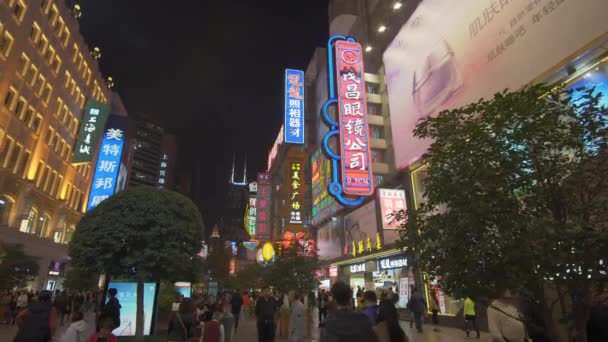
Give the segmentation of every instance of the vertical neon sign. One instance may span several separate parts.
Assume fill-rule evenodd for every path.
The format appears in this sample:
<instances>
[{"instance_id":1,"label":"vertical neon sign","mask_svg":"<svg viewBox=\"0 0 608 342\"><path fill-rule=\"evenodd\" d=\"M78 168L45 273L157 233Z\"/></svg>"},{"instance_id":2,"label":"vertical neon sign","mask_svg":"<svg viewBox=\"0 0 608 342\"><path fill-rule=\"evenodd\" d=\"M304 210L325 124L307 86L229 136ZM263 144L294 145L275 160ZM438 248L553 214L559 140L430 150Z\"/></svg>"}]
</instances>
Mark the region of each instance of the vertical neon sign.
<instances>
[{"instance_id":1,"label":"vertical neon sign","mask_svg":"<svg viewBox=\"0 0 608 342\"><path fill-rule=\"evenodd\" d=\"M323 140L323 149L332 160L332 181L328 188L329 192L341 203L348 206L356 206L361 204L366 197L374 193L373 175L371 164L371 155L369 143L369 133L364 76L363 57L363 48L352 37L334 36L328 40L329 97L322 109L322 116L331 128ZM340 155L336 154L329 146L328 140L338 134L340 138ZM337 104L338 116L337 121L328 114L328 107Z\"/></svg>"},{"instance_id":2,"label":"vertical neon sign","mask_svg":"<svg viewBox=\"0 0 608 342\"><path fill-rule=\"evenodd\" d=\"M285 124L284 122L285 132L284 139L286 143L303 144L304 142L304 75L303 71L299 70L286 69L285 72Z\"/></svg>"}]
</instances>

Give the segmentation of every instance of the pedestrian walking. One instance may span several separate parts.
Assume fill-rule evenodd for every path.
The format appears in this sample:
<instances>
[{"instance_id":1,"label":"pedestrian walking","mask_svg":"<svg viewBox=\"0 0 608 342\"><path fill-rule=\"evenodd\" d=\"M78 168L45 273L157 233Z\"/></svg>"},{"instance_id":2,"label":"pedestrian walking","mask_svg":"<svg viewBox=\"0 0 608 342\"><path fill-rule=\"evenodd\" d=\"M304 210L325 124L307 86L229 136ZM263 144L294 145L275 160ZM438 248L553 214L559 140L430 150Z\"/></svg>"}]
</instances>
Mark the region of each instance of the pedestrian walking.
<instances>
[{"instance_id":1,"label":"pedestrian walking","mask_svg":"<svg viewBox=\"0 0 608 342\"><path fill-rule=\"evenodd\" d=\"M177 341L181 342L190 340L194 337L198 337L198 321L196 317L196 308L191 300L185 298L179 305L178 310L171 313L169 318L168 333L168 341Z\"/></svg>"},{"instance_id":2,"label":"pedestrian walking","mask_svg":"<svg viewBox=\"0 0 608 342\"><path fill-rule=\"evenodd\" d=\"M413 314L416 328L419 333L423 333L423 316L426 309L426 304L422 295L414 286L412 294L408 303L408 308Z\"/></svg>"},{"instance_id":3,"label":"pedestrian walking","mask_svg":"<svg viewBox=\"0 0 608 342\"><path fill-rule=\"evenodd\" d=\"M317 300L318 302L319 327L322 327L325 320L327 316L328 297L324 289L319 292Z\"/></svg>"},{"instance_id":4,"label":"pedestrian walking","mask_svg":"<svg viewBox=\"0 0 608 342\"><path fill-rule=\"evenodd\" d=\"M363 296L365 303L365 308L361 311L369 318L371 325L375 325L377 321L378 310L377 299L377 294L373 291L364 291Z\"/></svg>"},{"instance_id":5,"label":"pedestrian walking","mask_svg":"<svg viewBox=\"0 0 608 342\"><path fill-rule=\"evenodd\" d=\"M115 323L112 317L107 316L101 319L99 325L99 332L95 333L89 337L88 342L118 342L118 338L112 333Z\"/></svg>"},{"instance_id":6,"label":"pedestrian walking","mask_svg":"<svg viewBox=\"0 0 608 342\"><path fill-rule=\"evenodd\" d=\"M440 311L439 301L438 300L436 291L432 291L431 294L431 301L430 299L431 306L432 318L432 322L435 326L433 330L435 331L439 331L440 330L436 327L439 323L438 314Z\"/></svg>"},{"instance_id":7,"label":"pedestrian walking","mask_svg":"<svg viewBox=\"0 0 608 342\"><path fill-rule=\"evenodd\" d=\"M235 332L238 329L241 310L243 305L243 300L238 289L233 294L231 300L230 299L231 311L232 315L234 319L234 328Z\"/></svg>"},{"instance_id":8,"label":"pedestrian walking","mask_svg":"<svg viewBox=\"0 0 608 342\"><path fill-rule=\"evenodd\" d=\"M47 342L51 341L57 328L58 319L56 310L51 303L51 293L47 291L42 291L38 298L38 302L30 304L28 308L22 310L16 318L16 323L19 329L13 341L16 342Z\"/></svg>"},{"instance_id":9,"label":"pedestrian walking","mask_svg":"<svg viewBox=\"0 0 608 342\"><path fill-rule=\"evenodd\" d=\"M271 296L268 287L264 287L261 295L257 301L255 311L257 320L258 342L273 342L275 337L276 323L278 310L276 301Z\"/></svg>"},{"instance_id":10,"label":"pedestrian walking","mask_svg":"<svg viewBox=\"0 0 608 342\"><path fill-rule=\"evenodd\" d=\"M84 318L84 314L81 312L75 312L72 318L72 321L68 328L62 337L60 342L86 342L88 339L87 332L88 326Z\"/></svg>"},{"instance_id":11,"label":"pedestrian walking","mask_svg":"<svg viewBox=\"0 0 608 342\"><path fill-rule=\"evenodd\" d=\"M11 296L10 291L6 290L0 297L0 322L4 323L9 324L10 320L10 312Z\"/></svg>"},{"instance_id":12,"label":"pedestrian walking","mask_svg":"<svg viewBox=\"0 0 608 342\"><path fill-rule=\"evenodd\" d=\"M57 289L54 304L59 316L59 322L60 326L63 325L64 321L68 312L69 300L67 295L65 291L62 292L58 290Z\"/></svg>"},{"instance_id":13,"label":"pedestrian walking","mask_svg":"<svg viewBox=\"0 0 608 342\"><path fill-rule=\"evenodd\" d=\"M465 327L466 337L470 337L471 328L475 330L477 335L478 340L480 337L480 332L477 325L476 321L476 317L475 302L471 296L466 296L464 303Z\"/></svg>"},{"instance_id":14,"label":"pedestrian walking","mask_svg":"<svg viewBox=\"0 0 608 342\"><path fill-rule=\"evenodd\" d=\"M407 342L409 341L405 333L399 324L399 314L392 300L388 299L381 301L378 307L378 316L377 320L378 322L373 328L374 331L378 338L378 342Z\"/></svg>"},{"instance_id":15,"label":"pedestrian walking","mask_svg":"<svg viewBox=\"0 0 608 342\"><path fill-rule=\"evenodd\" d=\"M352 307L352 289L342 281L338 281L332 287L331 292L337 306L336 313L326 319L325 328L321 330L320 342L336 342L340 341L357 342L374 342L378 341L377 337L372 328L372 325L367 317L360 312L354 311Z\"/></svg>"},{"instance_id":16,"label":"pedestrian walking","mask_svg":"<svg viewBox=\"0 0 608 342\"><path fill-rule=\"evenodd\" d=\"M223 325L218 320L212 319L204 322L201 328L201 336L198 342L224 342L225 338L225 330Z\"/></svg>"},{"instance_id":17,"label":"pedestrian walking","mask_svg":"<svg viewBox=\"0 0 608 342\"><path fill-rule=\"evenodd\" d=\"M304 318L305 311L304 304L302 303L300 294L296 291L290 291L288 294L288 298L290 306L289 326L288 324L289 331L288 338L288 342L304 342L305 334L305 316Z\"/></svg>"},{"instance_id":18,"label":"pedestrian walking","mask_svg":"<svg viewBox=\"0 0 608 342\"><path fill-rule=\"evenodd\" d=\"M112 320L113 324L112 331L119 327L121 322L120 319L120 312L121 306L119 301L116 297L118 291L114 288L108 289L108 294L109 300L104 306L101 313L100 318L104 318L108 317Z\"/></svg>"},{"instance_id":19,"label":"pedestrian walking","mask_svg":"<svg viewBox=\"0 0 608 342\"><path fill-rule=\"evenodd\" d=\"M510 291L506 290L501 297L492 301L488 307L487 312L489 332L494 340L503 341L524 341L526 338L526 329L523 320L523 316L518 308L515 300L511 295Z\"/></svg>"},{"instance_id":20,"label":"pedestrian walking","mask_svg":"<svg viewBox=\"0 0 608 342\"><path fill-rule=\"evenodd\" d=\"M30 300L29 299L28 293L26 291L21 291L16 299L16 305L17 311L18 313L27 308L28 304Z\"/></svg>"},{"instance_id":21,"label":"pedestrian walking","mask_svg":"<svg viewBox=\"0 0 608 342\"><path fill-rule=\"evenodd\" d=\"M249 308L251 300L248 292L243 292L242 297L242 315L244 320L247 320L249 315Z\"/></svg>"},{"instance_id":22,"label":"pedestrian walking","mask_svg":"<svg viewBox=\"0 0 608 342\"><path fill-rule=\"evenodd\" d=\"M222 305L218 305L218 311L214 315L214 319L220 322L224 329L224 342L231 342L233 335L233 331L236 332L235 323L236 323L236 319L230 312L226 311L226 305L220 304ZM237 291L236 295L240 296Z\"/></svg>"}]
</instances>

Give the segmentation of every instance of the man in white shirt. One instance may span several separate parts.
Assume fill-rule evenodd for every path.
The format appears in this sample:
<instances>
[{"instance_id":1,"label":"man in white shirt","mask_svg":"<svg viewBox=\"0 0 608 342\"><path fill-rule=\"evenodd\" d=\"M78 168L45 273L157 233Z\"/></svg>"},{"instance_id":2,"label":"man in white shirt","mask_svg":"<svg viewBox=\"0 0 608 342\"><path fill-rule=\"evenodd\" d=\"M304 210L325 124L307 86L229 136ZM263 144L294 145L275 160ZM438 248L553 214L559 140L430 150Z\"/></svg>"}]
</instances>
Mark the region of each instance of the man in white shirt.
<instances>
[{"instance_id":1,"label":"man in white shirt","mask_svg":"<svg viewBox=\"0 0 608 342\"><path fill-rule=\"evenodd\" d=\"M305 309L303 303L301 302L299 293L295 291L290 291L288 295L290 306L289 331L288 342L303 342L306 334L305 329Z\"/></svg>"}]
</instances>

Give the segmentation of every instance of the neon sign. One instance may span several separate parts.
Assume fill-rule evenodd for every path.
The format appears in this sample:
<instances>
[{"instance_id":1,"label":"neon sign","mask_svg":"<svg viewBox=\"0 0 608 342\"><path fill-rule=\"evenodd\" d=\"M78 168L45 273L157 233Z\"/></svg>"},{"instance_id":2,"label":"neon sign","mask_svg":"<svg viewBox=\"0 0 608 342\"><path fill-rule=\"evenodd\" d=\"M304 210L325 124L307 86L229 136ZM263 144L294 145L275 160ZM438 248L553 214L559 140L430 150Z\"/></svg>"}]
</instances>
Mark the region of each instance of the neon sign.
<instances>
[{"instance_id":1,"label":"neon sign","mask_svg":"<svg viewBox=\"0 0 608 342\"><path fill-rule=\"evenodd\" d=\"M292 161L289 164L289 179L290 197L290 211L289 224L303 224L303 217L302 212L304 208L302 206L303 193L302 192L302 162Z\"/></svg>"},{"instance_id":2,"label":"neon sign","mask_svg":"<svg viewBox=\"0 0 608 342\"><path fill-rule=\"evenodd\" d=\"M300 70L285 69L285 121L284 125L285 129L284 141L287 143L302 144L304 143L304 72Z\"/></svg>"},{"instance_id":3,"label":"neon sign","mask_svg":"<svg viewBox=\"0 0 608 342\"><path fill-rule=\"evenodd\" d=\"M369 130L367 116L367 108L364 77L363 56L363 48L352 37L334 36L329 39L327 49L328 53L329 85L329 98L325 103L322 110L323 117L330 127L330 131L326 134L323 140L323 147L325 151L332 160L332 181L328 188L330 193L341 203L348 206L357 206L363 202L365 197L371 195L374 190L369 141ZM330 138L339 134L340 140L340 155L336 154L329 146L328 142ZM331 117L328 112L329 105L338 105L338 121ZM341 177L337 177L339 170Z\"/></svg>"},{"instance_id":4,"label":"neon sign","mask_svg":"<svg viewBox=\"0 0 608 342\"><path fill-rule=\"evenodd\" d=\"M120 117L112 117L105 131L102 142L96 166L88 202L87 211L91 210L103 201L114 194L116 187L116 182L119 170L124 143L124 119Z\"/></svg>"},{"instance_id":5,"label":"neon sign","mask_svg":"<svg viewBox=\"0 0 608 342\"><path fill-rule=\"evenodd\" d=\"M265 172L259 172L257 180L257 205L256 232L255 236L259 239L268 239L270 235L269 227L270 215L271 187L270 174Z\"/></svg>"},{"instance_id":6,"label":"neon sign","mask_svg":"<svg viewBox=\"0 0 608 342\"><path fill-rule=\"evenodd\" d=\"M402 210L406 210L406 206L405 191L402 189L379 189L379 193L381 213L382 217L383 229L399 229L401 223L394 219L393 214Z\"/></svg>"}]
</instances>

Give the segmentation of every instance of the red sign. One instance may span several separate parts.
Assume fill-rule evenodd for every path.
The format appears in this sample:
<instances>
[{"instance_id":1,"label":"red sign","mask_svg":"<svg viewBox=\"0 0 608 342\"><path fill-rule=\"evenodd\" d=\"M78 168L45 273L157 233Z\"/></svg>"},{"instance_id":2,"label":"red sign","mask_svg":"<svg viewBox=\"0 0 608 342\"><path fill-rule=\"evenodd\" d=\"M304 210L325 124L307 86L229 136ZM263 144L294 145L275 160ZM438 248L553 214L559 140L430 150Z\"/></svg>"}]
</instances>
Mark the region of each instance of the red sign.
<instances>
[{"instance_id":1,"label":"red sign","mask_svg":"<svg viewBox=\"0 0 608 342\"><path fill-rule=\"evenodd\" d=\"M258 184L256 210L257 210L255 238L264 240L270 238L270 212L271 190L271 185L270 174L265 172L258 173L257 184Z\"/></svg>"},{"instance_id":2,"label":"red sign","mask_svg":"<svg viewBox=\"0 0 608 342\"><path fill-rule=\"evenodd\" d=\"M232 258L230 259L229 268L229 274L232 275L236 274L236 258Z\"/></svg>"},{"instance_id":3,"label":"red sign","mask_svg":"<svg viewBox=\"0 0 608 342\"><path fill-rule=\"evenodd\" d=\"M368 125L362 49L361 45L356 42L339 40L335 44L337 93L339 110L340 137L341 149L342 185L344 194L355 196L370 196L373 192L373 180L369 141L369 129Z\"/></svg>"},{"instance_id":4,"label":"red sign","mask_svg":"<svg viewBox=\"0 0 608 342\"><path fill-rule=\"evenodd\" d=\"M405 191L402 189L379 189L379 194L383 229L398 229L400 226L400 222L395 221L393 214L402 210L407 210L406 208Z\"/></svg>"},{"instance_id":5,"label":"red sign","mask_svg":"<svg viewBox=\"0 0 608 342\"><path fill-rule=\"evenodd\" d=\"M333 265L329 267L329 277L336 278L338 277L338 266L333 266Z\"/></svg>"}]
</instances>

